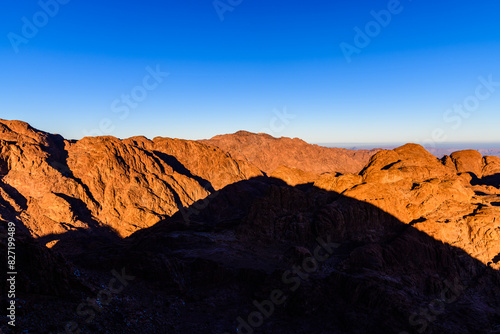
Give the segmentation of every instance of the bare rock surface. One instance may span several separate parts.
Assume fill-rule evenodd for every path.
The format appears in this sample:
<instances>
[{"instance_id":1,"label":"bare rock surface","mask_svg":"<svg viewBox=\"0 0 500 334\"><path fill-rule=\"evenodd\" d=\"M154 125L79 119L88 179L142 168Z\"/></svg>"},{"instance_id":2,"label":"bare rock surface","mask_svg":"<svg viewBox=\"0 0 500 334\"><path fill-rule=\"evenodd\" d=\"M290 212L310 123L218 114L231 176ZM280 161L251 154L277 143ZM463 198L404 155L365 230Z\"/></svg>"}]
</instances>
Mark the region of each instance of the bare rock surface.
<instances>
[{"instance_id":1,"label":"bare rock surface","mask_svg":"<svg viewBox=\"0 0 500 334\"><path fill-rule=\"evenodd\" d=\"M319 174L328 172L351 173L356 173L360 171L377 150L351 150L340 148L330 148L309 144L302 140L297 138L289 138L285 137L277 138L261 133L257 134L244 131L240 131L233 134L219 135L207 140L201 140L201 142L218 147L225 151L230 153L234 158L250 162L269 175L280 166L286 166L290 168L297 168L305 172L310 172Z\"/></svg>"},{"instance_id":2,"label":"bare rock surface","mask_svg":"<svg viewBox=\"0 0 500 334\"><path fill-rule=\"evenodd\" d=\"M494 268L500 268L500 263L494 260L495 256L500 253L500 188L498 164L498 157L483 157L476 151L463 151L452 154L450 158L438 159L419 145L408 144L393 150L386 150L376 153L362 171L358 174L333 175L309 176L309 180L314 180L314 185L323 189L338 192L345 196L369 203L392 215L405 224L409 224L437 239L465 250L472 256L485 264L491 263ZM289 179L276 175L285 181ZM295 170L293 175L299 174Z\"/></svg>"},{"instance_id":3,"label":"bare rock surface","mask_svg":"<svg viewBox=\"0 0 500 334\"><path fill-rule=\"evenodd\" d=\"M139 229L150 226L181 208L189 205L228 184L262 174L258 168L246 162L234 160L225 151L196 142L156 137L152 142L143 137L122 140L112 137L85 138L78 141L68 141L57 135L53 135L31 128L28 124L17 121L0 121L0 189L3 201L20 217L35 237L98 226L110 227L122 236L126 236Z\"/></svg>"}]
</instances>

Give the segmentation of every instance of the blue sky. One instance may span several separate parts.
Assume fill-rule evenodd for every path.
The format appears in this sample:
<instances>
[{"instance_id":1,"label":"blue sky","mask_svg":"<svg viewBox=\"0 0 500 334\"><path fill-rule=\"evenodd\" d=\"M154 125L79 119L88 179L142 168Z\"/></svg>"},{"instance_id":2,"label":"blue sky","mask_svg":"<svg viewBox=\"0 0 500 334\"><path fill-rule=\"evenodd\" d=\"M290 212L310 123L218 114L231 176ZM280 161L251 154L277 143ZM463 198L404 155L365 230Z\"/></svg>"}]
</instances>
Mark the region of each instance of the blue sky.
<instances>
[{"instance_id":1,"label":"blue sky","mask_svg":"<svg viewBox=\"0 0 500 334\"><path fill-rule=\"evenodd\" d=\"M393 143L500 142L500 38L499 1L489 0L473 3L469 1L318 1L222 0L144 1L138 2L78 0L8 2L0 14L1 118L23 120L40 129L78 139L85 135L108 134L123 138L138 135L199 139L243 129L254 132L267 132L275 136L299 137L309 142L332 143ZM341 45L352 47L346 57ZM156 71L162 74L156 80L150 73ZM293 116L277 118L285 113Z\"/></svg>"}]
</instances>

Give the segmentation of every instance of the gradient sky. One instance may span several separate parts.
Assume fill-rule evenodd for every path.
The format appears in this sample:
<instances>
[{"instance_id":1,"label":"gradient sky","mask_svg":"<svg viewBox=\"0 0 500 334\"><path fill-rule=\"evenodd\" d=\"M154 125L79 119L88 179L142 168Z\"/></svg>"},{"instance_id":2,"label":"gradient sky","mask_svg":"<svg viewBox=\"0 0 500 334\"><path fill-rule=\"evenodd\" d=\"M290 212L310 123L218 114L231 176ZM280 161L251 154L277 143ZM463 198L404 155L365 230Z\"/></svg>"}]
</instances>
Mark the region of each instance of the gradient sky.
<instances>
[{"instance_id":1,"label":"gradient sky","mask_svg":"<svg viewBox=\"0 0 500 334\"><path fill-rule=\"evenodd\" d=\"M500 142L500 2L496 0L470 1L444 1L404 0L397 5L392 1L306 1L236 0L128 1L61 0L56 12L53 0L43 1L7 1L0 14L1 118L23 120L40 129L77 139L87 134L108 134L123 138L138 135L199 139L243 129L254 132L267 132L275 136L299 137L309 142L336 143L469 142ZM368 42L358 38L357 51L347 60L340 46L344 42L355 47L356 26L362 31L371 28ZM170 73L157 85L146 77L149 88L145 97L137 94L144 92L143 80L148 74L147 67ZM371 13L392 10L389 23L377 26ZM142 100L128 107L120 100L133 92ZM453 110L454 105L468 103L470 112L464 111L460 114ZM294 116L283 121L275 117L284 111ZM480 78L499 83L486 88ZM43 13L44 6L53 16ZM35 23L36 32L28 28ZM476 97L479 84L480 98Z\"/></svg>"}]
</instances>

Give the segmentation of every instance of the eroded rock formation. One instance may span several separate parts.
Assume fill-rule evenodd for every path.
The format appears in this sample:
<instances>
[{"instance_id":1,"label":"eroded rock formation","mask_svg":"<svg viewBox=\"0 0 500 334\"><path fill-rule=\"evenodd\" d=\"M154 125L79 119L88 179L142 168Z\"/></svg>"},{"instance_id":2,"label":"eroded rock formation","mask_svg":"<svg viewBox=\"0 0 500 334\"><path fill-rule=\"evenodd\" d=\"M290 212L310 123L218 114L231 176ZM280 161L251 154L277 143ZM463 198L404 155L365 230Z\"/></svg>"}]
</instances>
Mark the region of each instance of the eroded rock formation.
<instances>
[{"instance_id":1,"label":"eroded rock formation","mask_svg":"<svg viewBox=\"0 0 500 334\"><path fill-rule=\"evenodd\" d=\"M234 182L263 174L259 169L249 163L233 159L220 149L196 142L165 138L156 138L151 141L143 137L136 137L122 140L112 137L85 138L78 141L68 141L57 135L53 135L31 128L28 124L17 121L0 121L0 189L2 200L25 224L34 236L44 236L50 234L60 234L70 230L104 226L110 227L122 236L126 236L141 228L147 227L174 213L179 209L207 196L212 192Z\"/></svg>"},{"instance_id":2,"label":"eroded rock formation","mask_svg":"<svg viewBox=\"0 0 500 334\"><path fill-rule=\"evenodd\" d=\"M352 173L357 173L363 168L373 154L379 150L351 150L339 148L328 148L316 145L309 144L298 138L285 138L287 137L276 138L266 134L256 134L245 131L240 131L234 134L222 135L216 136L208 140L202 140L201 142L218 147L231 154L234 158L250 162L266 173L270 174L281 166L300 169L305 172L310 172L319 174L327 172Z\"/></svg>"}]
</instances>

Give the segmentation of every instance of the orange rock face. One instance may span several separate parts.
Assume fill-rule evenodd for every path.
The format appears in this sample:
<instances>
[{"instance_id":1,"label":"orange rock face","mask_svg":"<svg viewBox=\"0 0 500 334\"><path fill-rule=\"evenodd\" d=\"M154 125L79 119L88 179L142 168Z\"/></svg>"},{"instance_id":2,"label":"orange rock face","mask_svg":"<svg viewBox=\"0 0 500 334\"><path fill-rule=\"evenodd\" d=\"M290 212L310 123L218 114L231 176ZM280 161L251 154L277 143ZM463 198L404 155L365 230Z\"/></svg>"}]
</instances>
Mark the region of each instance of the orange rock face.
<instances>
[{"instance_id":1,"label":"orange rock face","mask_svg":"<svg viewBox=\"0 0 500 334\"><path fill-rule=\"evenodd\" d=\"M328 148L309 144L298 138L275 138L266 134L256 134L244 131L240 131L234 134L216 136L208 140L200 141L218 147L225 151L230 153L234 158L250 162L269 175L279 167L282 166L301 169L302 171L320 174L325 172L356 173L360 171L365 165L373 154L379 150L351 150L339 148Z\"/></svg>"},{"instance_id":2,"label":"orange rock face","mask_svg":"<svg viewBox=\"0 0 500 334\"><path fill-rule=\"evenodd\" d=\"M68 141L59 136L45 133L32 128L26 123L14 121L1 121L0 146L0 189L5 207L9 207L28 227L33 235L38 236L63 233L69 230L84 229L95 224L112 228L122 236L126 236L141 228L150 226L180 209L206 197L212 192L234 182L262 175L259 169L247 162L235 160L220 149L192 141L163 138L156 138L152 141L139 137L122 140L112 137L85 138L79 141Z\"/></svg>"},{"instance_id":3,"label":"orange rock face","mask_svg":"<svg viewBox=\"0 0 500 334\"><path fill-rule=\"evenodd\" d=\"M437 239L465 250L472 256L486 264L491 262L493 267L500 268L500 262L493 260L500 252L500 202L499 161L497 157L482 157L478 152L472 151L457 152L441 160L436 158L419 145L409 144L390 151L381 151L374 155L366 167L358 174L347 174L339 176L319 177L315 182L316 187L341 193L346 196L372 204L397 218L403 222L409 224Z\"/></svg>"}]
</instances>

